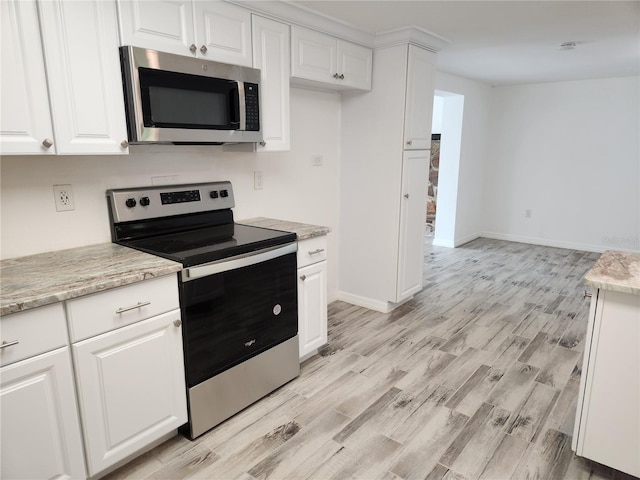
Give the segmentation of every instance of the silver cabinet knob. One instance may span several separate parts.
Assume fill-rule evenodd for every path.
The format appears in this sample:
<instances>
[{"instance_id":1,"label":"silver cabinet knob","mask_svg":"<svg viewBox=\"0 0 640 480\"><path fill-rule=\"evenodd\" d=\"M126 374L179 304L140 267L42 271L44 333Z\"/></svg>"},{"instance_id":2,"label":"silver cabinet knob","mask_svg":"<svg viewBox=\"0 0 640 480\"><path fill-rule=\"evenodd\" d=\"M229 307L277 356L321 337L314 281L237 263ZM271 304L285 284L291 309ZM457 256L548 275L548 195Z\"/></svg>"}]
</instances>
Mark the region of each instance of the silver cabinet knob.
<instances>
[{"instance_id":1,"label":"silver cabinet knob","mask_svg":"<svg viewBox=\"0 0 640 480\"><path fill-rule=\"evenodd\" d=\"M202 45L200 49L201 53L205 54L207 51L207 47L204 45Z\"/></svg>"},{"instance_id":2,"label":"silver cabinet knob","mask_svg":"<svg viewBox=\"0 0 640 480\"><path fill-rule=\"evenodd\" d=\"M180 327L182 323L180 319L178 319L173 322L173 323L175 327Z\"/></svg>"},{"instance_id":3,"label":"silver cabinet knob","mask_svg":"<svg viewBox=\"0 0 640 480\"><path fill-rule=\"evenodd\" d=\"M123 140L120 144L120 146L124 149L128 148L129 146L129 144L127 140Z\"/></svg>"},{"instance_id":4,"label":"silver cabinet knob","mask_svg":"<svg viewBox=\"0 0 640 480\"><path fill-rule=\"evenodd\" d=\"M344 74L340 74L338 77L339 79L343 80L345 78Z\"/></svg>"},{"instance_id":5,"label":"silver cabinet knob","mask_svg":"<svg viewBox=\"0 0 640 480\"><path fill-rule=\"evenodd\" d=\"M262 140L264 141L259 142L259 145L263 147L267 146L266 145L266 141Z\"/></svg>"},{"instance_id":6,"label":"silver cabinet knob","mask_svg":"<svg viewBox=\"0 0 640 480\"><path fill-rule=\"evenodd\" d=\"M404 197L408 199L410 197L408 193L403 195L405 196Z\"/></svg>"},{"instance_id":7,"label":"silver cabinet knob","mask_svg":"<svg viewBox=\"0 0 640 480\"><path fill-rule=\"evenodd\" d=\"M189 50L193 53L195 53L197 49L197 46L195 44L191 44L189 48Z\"/></svg>"},{"instance_id":8,"label":"silver cabinet knob","mask_svg":"<svg viewBox=\"0 0 640 480\"><path fill-rule=\"evenodd\" d=\"M336 72L333 76L333 78L338 79L339 77L339 76Z\"/></svg>"},{"instance_id":9,"label":"silver cabinet knob","mask_svg":"<svg viewBox=\"0 0 640 480\"><path fill-rule=\"evenodd\" d=\"M47 149L48 149L53 146L53 142L51 139L47 138L46 138L42 141L42 145Z\"/></svg>"},{"instance_id":10,"label":"silver cabinet knob","mask_svg":"<svg viewBox=\"0 0 640 480\"><path fill-rule=\"evenodd\" d=\"M307 280L306 279L306 275L302 275L301 277L300 275L300 279L303 281Z\"/></svg>"},{"instance_id":11,"label":"silver cabinet knob","mask_svg":"<svg viewBox=\"0 0 640 480\"><path fill-rule=\"evenodd\" d=\"M410 146L412 145L412 140L409 140L405 143Z\"/></svg>"}]
</instances>

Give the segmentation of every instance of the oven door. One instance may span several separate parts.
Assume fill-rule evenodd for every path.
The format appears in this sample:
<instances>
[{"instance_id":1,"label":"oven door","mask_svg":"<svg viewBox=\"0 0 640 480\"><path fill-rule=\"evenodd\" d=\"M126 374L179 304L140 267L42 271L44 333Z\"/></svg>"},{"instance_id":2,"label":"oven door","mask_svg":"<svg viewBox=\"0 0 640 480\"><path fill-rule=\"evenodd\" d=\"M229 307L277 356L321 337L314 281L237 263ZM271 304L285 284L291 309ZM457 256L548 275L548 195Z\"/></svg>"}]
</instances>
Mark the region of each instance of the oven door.
<instances>
[{"instance_id":1,"label":"oven door","mask_svg":"<svg viewBox=\"0 0 640 480\"><path fill-rule=\"evenodd\" d=\"M188 387L192 387L296 335L298 323L297 290L296 272L297 268L296 256L297 244L294 243L206 265L189 268L182 271L181 298L185 355Z\"/></svg>"}]
</instances>

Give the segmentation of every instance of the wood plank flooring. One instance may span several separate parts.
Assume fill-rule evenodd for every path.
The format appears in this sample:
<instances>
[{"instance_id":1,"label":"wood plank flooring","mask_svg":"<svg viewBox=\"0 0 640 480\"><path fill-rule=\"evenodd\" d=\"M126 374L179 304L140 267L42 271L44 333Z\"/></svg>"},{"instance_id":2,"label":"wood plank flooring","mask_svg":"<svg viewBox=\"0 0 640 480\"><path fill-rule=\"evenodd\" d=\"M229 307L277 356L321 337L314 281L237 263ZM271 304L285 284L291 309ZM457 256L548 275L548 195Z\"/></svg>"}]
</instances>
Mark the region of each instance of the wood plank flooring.
<instances>
[{"instance_id":1,"label":"wood plank flooring","mask_svg":"<svg viewBox=\"0 0 640 480\"><path fill-rule=\"evenodd\" d=\"M479 239L455 250L427 245L425 257L425 287L415 298L386 315L342 302L329 305L329 343L315 356L303 363L301 376L191 443L179 435L124 466L105 478L175 479L194 478L257 480L262 479L403 479L454 480L500 479L622 479L630 476L575 456L570 447L580 378L583 347L589 304L582 297L584 290L582 278L600 254L484 239Z\"/></svg>"}]
</instances>

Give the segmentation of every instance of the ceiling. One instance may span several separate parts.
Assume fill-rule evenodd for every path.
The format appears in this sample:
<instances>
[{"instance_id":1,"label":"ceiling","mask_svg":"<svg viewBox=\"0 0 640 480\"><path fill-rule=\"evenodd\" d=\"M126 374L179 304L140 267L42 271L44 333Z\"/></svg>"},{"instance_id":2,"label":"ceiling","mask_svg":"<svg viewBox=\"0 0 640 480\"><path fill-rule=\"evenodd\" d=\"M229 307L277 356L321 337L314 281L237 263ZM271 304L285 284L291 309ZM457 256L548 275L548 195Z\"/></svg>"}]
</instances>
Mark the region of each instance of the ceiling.
<instances>
[{"instance_id":1,"label":"ceiling","mask_svg":"<svg viewBox=\"0 0 640 480\"><path fill-rule=\"evenodd\" d=\"M414 1L392 0L300 0L289 2L305 9L310 9L372 34L407 26L418 26L451 42L437 54L437 70L484 82L490 85L504 85L640 75L640 1L546 1L422 0ZM569 50L559 49L563 42L576 42L576 48Z\"/></svg>"}]
</instances>

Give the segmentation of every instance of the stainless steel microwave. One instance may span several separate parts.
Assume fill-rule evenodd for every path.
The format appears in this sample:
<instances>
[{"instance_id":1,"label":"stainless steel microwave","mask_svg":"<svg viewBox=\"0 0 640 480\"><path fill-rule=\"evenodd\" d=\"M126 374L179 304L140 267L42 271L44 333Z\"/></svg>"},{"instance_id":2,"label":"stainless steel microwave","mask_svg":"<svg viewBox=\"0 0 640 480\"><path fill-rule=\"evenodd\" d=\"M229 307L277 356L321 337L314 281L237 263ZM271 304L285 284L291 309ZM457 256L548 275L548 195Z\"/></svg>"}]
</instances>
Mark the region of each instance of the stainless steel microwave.
<instances>
[{"instance_id":1,"label":"stainless steel microwave","mask_svg":"<svg viewBox=\"0 0 640 480\"><path fill-rule=\"evenodd\" d=\"M120 50L129 144L158 143L189 144L213 144L258 142L262 141L260 106L260 70L247 67L209 61L124 45Z\"/></svg>"}]
</instances>

